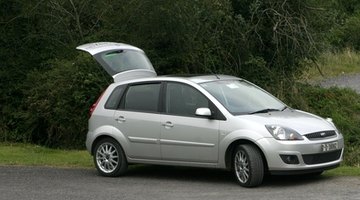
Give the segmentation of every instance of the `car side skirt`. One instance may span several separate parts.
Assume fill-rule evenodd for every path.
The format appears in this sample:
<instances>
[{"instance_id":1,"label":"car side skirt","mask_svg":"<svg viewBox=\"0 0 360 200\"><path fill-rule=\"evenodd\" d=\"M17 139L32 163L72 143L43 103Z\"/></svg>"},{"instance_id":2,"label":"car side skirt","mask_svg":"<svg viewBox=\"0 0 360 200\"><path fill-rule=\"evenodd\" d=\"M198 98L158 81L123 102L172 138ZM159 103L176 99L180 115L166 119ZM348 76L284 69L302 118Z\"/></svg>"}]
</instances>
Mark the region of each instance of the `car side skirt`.
<instances>
[{"instance_id":1,"label":"car side skirt","mask_svg":"<svg viewBox=\"0 0 360 200\"><path fill-rule=\"evenodd\" d=\"M128 162L132 164L146 164L161 165L180 166L195 167L214 168L219 168L219 167L218 163L197 162L185 161L180 161L162 160L144 159L135 158L131 158L127 157Z\"/></svg>"}]
</instances>

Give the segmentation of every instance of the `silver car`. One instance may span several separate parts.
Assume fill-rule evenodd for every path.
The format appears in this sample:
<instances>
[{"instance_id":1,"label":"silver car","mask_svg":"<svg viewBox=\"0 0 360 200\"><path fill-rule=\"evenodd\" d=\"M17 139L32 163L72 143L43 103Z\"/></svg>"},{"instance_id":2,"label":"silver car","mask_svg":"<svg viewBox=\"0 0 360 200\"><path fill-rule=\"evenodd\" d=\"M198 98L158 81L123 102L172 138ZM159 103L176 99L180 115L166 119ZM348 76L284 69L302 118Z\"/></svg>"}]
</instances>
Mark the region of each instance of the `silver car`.
<instances>
[{"instance_id":1,"label":"silver car","mask_svg":"<svg viewBox=\"0 0 360 200\"><path fill-rule=\"evenodd\" d=\"M337 129L330 118L326 119L303 111L290 108L273 96L257 86L243 79L231 76L221 75L187 76L157 76L151 63L142 50L133 46L119 43L102 42L82 45L76 48L90 53L113 78L115 83L110 84L90 110L91 114L86 142L87 149L93 156L95 165L99 173L104 176L119 176L125 173L129 164L134 163L219 168L233 171L237 181L241 186L252 187L261 184L265 173L276 174L306 174L319 175L325 170L339 166L343 156L344 148L343 136Z\"/></svg>"}]
</instances>

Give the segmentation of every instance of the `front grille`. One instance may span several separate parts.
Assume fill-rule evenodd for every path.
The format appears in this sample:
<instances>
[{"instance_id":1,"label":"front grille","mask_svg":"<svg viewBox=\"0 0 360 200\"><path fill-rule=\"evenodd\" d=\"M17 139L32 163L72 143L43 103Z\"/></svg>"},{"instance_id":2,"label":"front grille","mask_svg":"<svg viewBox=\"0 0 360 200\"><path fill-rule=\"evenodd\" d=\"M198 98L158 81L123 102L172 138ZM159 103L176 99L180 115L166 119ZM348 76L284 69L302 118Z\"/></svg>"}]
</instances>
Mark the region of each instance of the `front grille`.
<instances>
[{"instance_id":1,"label":"front grille","mask_svg":"<svg viewBox=\"0 0 360 200\"><path fill-rule=\"evenodd\" d=\"M314 164L319 164L334 161L339 159L341 155L341 150L336 150L336 151L325 153L316 154L312 154L302 155L304 162L309 165Z\"/></svg>"},{"instance_id":2,"label":"front grille","mask_svg":"<svg viewBox=\"0 0 360 200\"><path fill-rule=\"evenodd\" d=\"M314 140L326 138L332 137L336 136L336 132L332 130L333 131L324 131L312 133L304 135L306 137L310 140Z\"/></svg>"}]
</instances>

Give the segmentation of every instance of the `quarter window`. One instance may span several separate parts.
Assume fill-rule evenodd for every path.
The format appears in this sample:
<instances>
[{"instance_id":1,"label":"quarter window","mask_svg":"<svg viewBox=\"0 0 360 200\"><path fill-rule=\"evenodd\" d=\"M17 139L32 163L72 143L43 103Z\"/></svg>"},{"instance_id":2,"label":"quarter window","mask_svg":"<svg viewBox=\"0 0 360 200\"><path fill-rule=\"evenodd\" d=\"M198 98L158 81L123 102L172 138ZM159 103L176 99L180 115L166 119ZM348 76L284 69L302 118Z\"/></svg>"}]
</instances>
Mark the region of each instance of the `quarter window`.
<instances>
[{"instance_id":1,"label":"quarter window","mask_svg":"<svg viewBox=\"0 0 360 200\"><path fill-rule=\"evenodd\" d=\"M154 84L149 84L135 85L129 86L125 97L124 108L126 110L130 110L148 112L158 112L159 100L160 87L161 83L156 83Z\"/></svg>"},{"instance_id":2,"label":"quarter window","mask_svg":"<svg viewBox=\"0 0 360 200\"><path fill-rule=\"evenodd\" d=\"M116 87L111 94L108 99L105 105L105 108L108 109L117 109L119 105L120 100L124 90L125 87L126 89L126 85L123 85Z\"/></svg>"}]
</instances>

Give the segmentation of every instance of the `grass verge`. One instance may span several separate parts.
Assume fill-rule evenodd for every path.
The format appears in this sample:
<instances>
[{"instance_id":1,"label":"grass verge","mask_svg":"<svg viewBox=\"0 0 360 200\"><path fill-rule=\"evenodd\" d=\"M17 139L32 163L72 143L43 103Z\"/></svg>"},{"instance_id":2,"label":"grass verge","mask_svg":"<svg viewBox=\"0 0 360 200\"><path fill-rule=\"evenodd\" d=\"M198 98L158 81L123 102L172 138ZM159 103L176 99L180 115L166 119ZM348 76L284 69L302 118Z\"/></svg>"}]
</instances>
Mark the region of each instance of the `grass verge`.
<instances>
[{"instance_id":1,"label":"grass verge","mask_svg":"<svg viewBox=\"0 0 360 200\"><path fill-rule=\"evenodd\" d=\"M349 50L344 50L343 52L335 53L330 52L326 52L319 56L318 61L317 59L317 64L324 76L322 77L315 63L310 63L312 62L306 63L311 67L306 71L305 71L301 79L306 80L310 80L314 81L321 80L325 78L333 77L338 76L344 74L351 74L360 73L360 53Z\"/></svg>"},{"instance_id":2,"label":"grass verge","mask_svg":"<svg viewBox=\"0 0 360 200\"><path fill-rule=\"evenodd\" d=\"M344 166L340 166L340 167L330 170L326 171L324 174L324 175L329 176L360 176L360 167L354 167Z\"/></svg>"},{"instance_id":3,"label":"grass verge","mask_svg":"<svg viewBox=\"0 0 360 200\"><path fill-rule=\"evenodd\" d=\"M61 167L82 168L86 168L93 167L92 159L88 152L84 150L80 151L76 150L60 150L47 148L35 145L28 144L0 143L0 165L14 165L37 166L44 166Z\"/></svg>"},{"instance_id":4,"label":"grass verge","mask_svg":"<svg viewBox=\"0 0 360 200\"><path fill-rule=\"evenodd\" d=\"M93 168L92 158L87 151L67 150L61 150L51 149L34 145L28 144L0 143L0 165L10 165L33 166L46 166L55 167L78 168ZM355 167L341 166L341 167L331 170L325 172L324 175L329 176L360 176L360 167Z\"/></svg>"}]
</instances>

